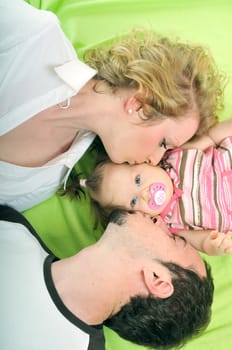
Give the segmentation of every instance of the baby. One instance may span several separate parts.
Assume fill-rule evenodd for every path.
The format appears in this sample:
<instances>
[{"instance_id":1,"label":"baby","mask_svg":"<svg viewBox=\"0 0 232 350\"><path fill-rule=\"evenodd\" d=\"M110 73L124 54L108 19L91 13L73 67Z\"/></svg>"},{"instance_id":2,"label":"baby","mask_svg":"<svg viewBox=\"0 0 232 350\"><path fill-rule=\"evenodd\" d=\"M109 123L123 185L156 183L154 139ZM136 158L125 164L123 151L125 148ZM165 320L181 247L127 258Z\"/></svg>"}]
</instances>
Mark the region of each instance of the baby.
<instances>
[{"instance_id":1,"label":"baby","mask_svg":"<svg viewBox=\"0 0 232 350\"><path fill-rule=\"evenodd\" d=\"M160 215L167 224L174 235L180 235L190 242L195 248L210 255L220 255L232 252L231 232L232 228L232 136L232 118L214 126L207 135L202 137L194 142L186 144L185 147L167 151L159 167L146 164L131 165L127 164L115 164L110 161L106 161L99 164L92 175L88 180L81 180L80 184L87 188L93 200L110 213L113 209L118 208L145 212L153 216Z\"/></svg>"}]
</instances>

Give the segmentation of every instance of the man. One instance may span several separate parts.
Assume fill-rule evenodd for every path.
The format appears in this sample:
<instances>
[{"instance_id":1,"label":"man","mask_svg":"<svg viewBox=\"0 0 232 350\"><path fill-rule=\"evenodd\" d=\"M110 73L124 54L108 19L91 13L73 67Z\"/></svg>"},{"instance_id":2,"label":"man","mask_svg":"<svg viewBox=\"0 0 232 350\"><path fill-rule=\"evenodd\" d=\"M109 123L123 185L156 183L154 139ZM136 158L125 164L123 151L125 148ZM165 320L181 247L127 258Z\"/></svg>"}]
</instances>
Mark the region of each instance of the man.
<instances>
[{"instance_id":1,"label":"man","mask_svg":"<svg viewBox=\"0 0 232 350\"><path fill-rule=\"evenodd\" d=\"M100 240L71 257L60 260L51 255L46 247L40 242L37 234L23 216L13 209L0 205L0 214L1 250L0 254L1 284L1 307L2 319L0 348L10 350L37 350L53 348L57 350L66 348L95 350L104 349L104 341L102 329L103 324L110 327L123 337L135 343L152 347L167 349L181 344L204 328L209 321L213 290L213 285L209 269L194 249L181 238L171 235L161 219L153 219L141 213L114 212L110 222Z\"/></svg>"}]
</instances>

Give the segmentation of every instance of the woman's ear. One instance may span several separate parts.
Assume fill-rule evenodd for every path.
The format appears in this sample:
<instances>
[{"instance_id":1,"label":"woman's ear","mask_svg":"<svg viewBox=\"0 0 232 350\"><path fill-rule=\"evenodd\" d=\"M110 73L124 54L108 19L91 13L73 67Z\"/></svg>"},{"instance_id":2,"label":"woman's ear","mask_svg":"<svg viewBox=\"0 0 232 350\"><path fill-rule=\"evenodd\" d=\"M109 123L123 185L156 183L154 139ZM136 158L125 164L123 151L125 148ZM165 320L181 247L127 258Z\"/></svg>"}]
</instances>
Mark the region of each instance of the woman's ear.
<instances>
[{"instance_id":1,"label":"woman's ear","mask_svg":"<svg viewBox=\"0 0 232 350\"><path fill-rule=\"evenodd\" d=\"M174 290L174 288L171 280L171 276L167 268L161 265L159 266L161 267L157 267L154 272L154 268L152 268L144 267L143 270L144 282L146 286L150 293L156 297L158 297L164 299L169 297L173 294Z\"/></svg>"},{"instance_id":2,"label":"woman's ear","mask_svg":"<svg viewBox=\"0 0 232 350\"><path fill-rule=\"evenodd\" d=\"M133 96L132 96L128 98L125 104L125 109L128 114L131 115L135 112L137 112L141 107L141 103Z\"/></svg>"}]
</instances>

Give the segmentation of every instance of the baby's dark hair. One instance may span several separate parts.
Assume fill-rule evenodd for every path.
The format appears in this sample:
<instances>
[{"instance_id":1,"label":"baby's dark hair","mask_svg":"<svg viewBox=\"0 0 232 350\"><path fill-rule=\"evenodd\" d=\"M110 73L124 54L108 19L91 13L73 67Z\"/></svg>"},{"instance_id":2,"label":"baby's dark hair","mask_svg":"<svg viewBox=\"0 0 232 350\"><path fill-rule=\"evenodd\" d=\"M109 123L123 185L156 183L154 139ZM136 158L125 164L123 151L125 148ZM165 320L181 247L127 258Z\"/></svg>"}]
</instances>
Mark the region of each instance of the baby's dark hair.
<instances>
[{"instance_id":1,"label":"baby's dark hair","mask_svg":"<svg viewBox=\"0 0 232 350\"><path fill-rule=\"evenodd\" d=\"M125 208L120 206L115 205L113 206L109 203L100 203L99 199L101 196L102 191L104 191L104 188L102 186L104 174L104 167L108 164L112 163L112 162L109 158L105 158L105 159L100 161L95 168L94 171L90 177L86 180L85 185L91 198L92 204L95 214L96 220L96 224L101 223L105 228L108 223L110 214L114 211L114 210L119 209L125 210Z\"/></svg>"},{"instance_id":2,"label":"baby's dark hair","mask_svg":"<svg viewBox=\"0 0 232 350\"><path fill-rule=\"evenodd\" d=\"M98 163L93 172L91 176L87 179L83 179L83 174L81 173L77 173L74 169L71 173L67 182L66 187L61 193L61 195L68 195L71 199L76 198L81 199L81 195L85 193L84 189L85 187L88 191L92 199L97 201L97 198L100 193L103 179L103 168L107 163L111 163L111 161L107 158L108 159L103 159Z\"/></svg>"},{"instance_id":3,"label":"baby's dark hair","mask_svg":"<svg viewBox=\"0 0 232 350\"><path fill-rule=\"evenodd\" d=\"M77 173L74 169L71 173L67 182L66 187L67 188L58 190L61 196L67 195L72 199L78 199L80 200L87 195L88 193L90 197L94 215L96 219L94 227L96 227L99 223L105 227L107 226L109 216L114 209L125 209L123 208L117 208L109 206L103 206L99 203L98 196L100 196L100 192L102 191L102 186L104 171L104 167L107 163L111 163L111 160L107 157L101 157L94 170L91 176L87 179L83 179L83 173Z\"/></svg>"},{"instance_id":4,"label":"baby's dark hair","mask_svg":"<svg viewBox=\"0 0 232 350\"><path fill-rule=\"evenodd\" d=\"M92 199L98 201L98 195L99 197L101 190L102 192L102 185L104 173L104 169L105 165L111 163L111 160L107 159L104 159L98 163L94 171L91 176L87 179L86 180L85 185L89 192Z\"/></svg>"},{"instance_id":5,"label":"baby's dark hair","mask_svg":"<svg viewBox=\"0 0 232 350\"><path fill-rule=\"evenodd\" d=\"M81 184L81 176L83 176L82 173L77 173L74 169L70 174L66 185L64 189L63 187L58 190L58 194L62 196L66 196L65 195L69 196L69 198L74 199L76 198L81 200L82 196L85 196L85 192L84 188Z\"/></svg>"}]
</instances>

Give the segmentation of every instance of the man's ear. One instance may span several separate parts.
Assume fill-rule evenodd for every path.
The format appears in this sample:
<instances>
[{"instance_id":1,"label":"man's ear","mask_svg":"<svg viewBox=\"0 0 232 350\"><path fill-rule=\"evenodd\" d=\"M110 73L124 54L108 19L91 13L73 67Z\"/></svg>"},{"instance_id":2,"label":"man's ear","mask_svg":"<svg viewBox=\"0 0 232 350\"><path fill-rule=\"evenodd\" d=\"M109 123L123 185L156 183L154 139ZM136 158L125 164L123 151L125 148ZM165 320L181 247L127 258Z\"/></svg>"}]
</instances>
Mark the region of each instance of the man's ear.
<instances>
[{"instance_id":1,"label":"man's ear","mask_svg":"<svg viewBox=\"0 0 232 350\"><path fill-rule=\"evenodd\" d=\"M174 288L172 283L170 274L166 267L160 265L160 268L156 268L154 272L154 268L150 268L144 267L143 270L144 282L151 295L164 299L170 297L173 293L174 292Z\"/></svg>"},{"instance_id":2,"label":"man's ear","mask_svg":"<svg viewBox=\"0 0 232 350\"><path fill-rule=\"evenodd\" d=\"M125 109L128 114L132 115L133 113L138 111L141 107L141 103L133 96L132 96L128 98L125 104Z\"/></svg>"}]
</instances>

